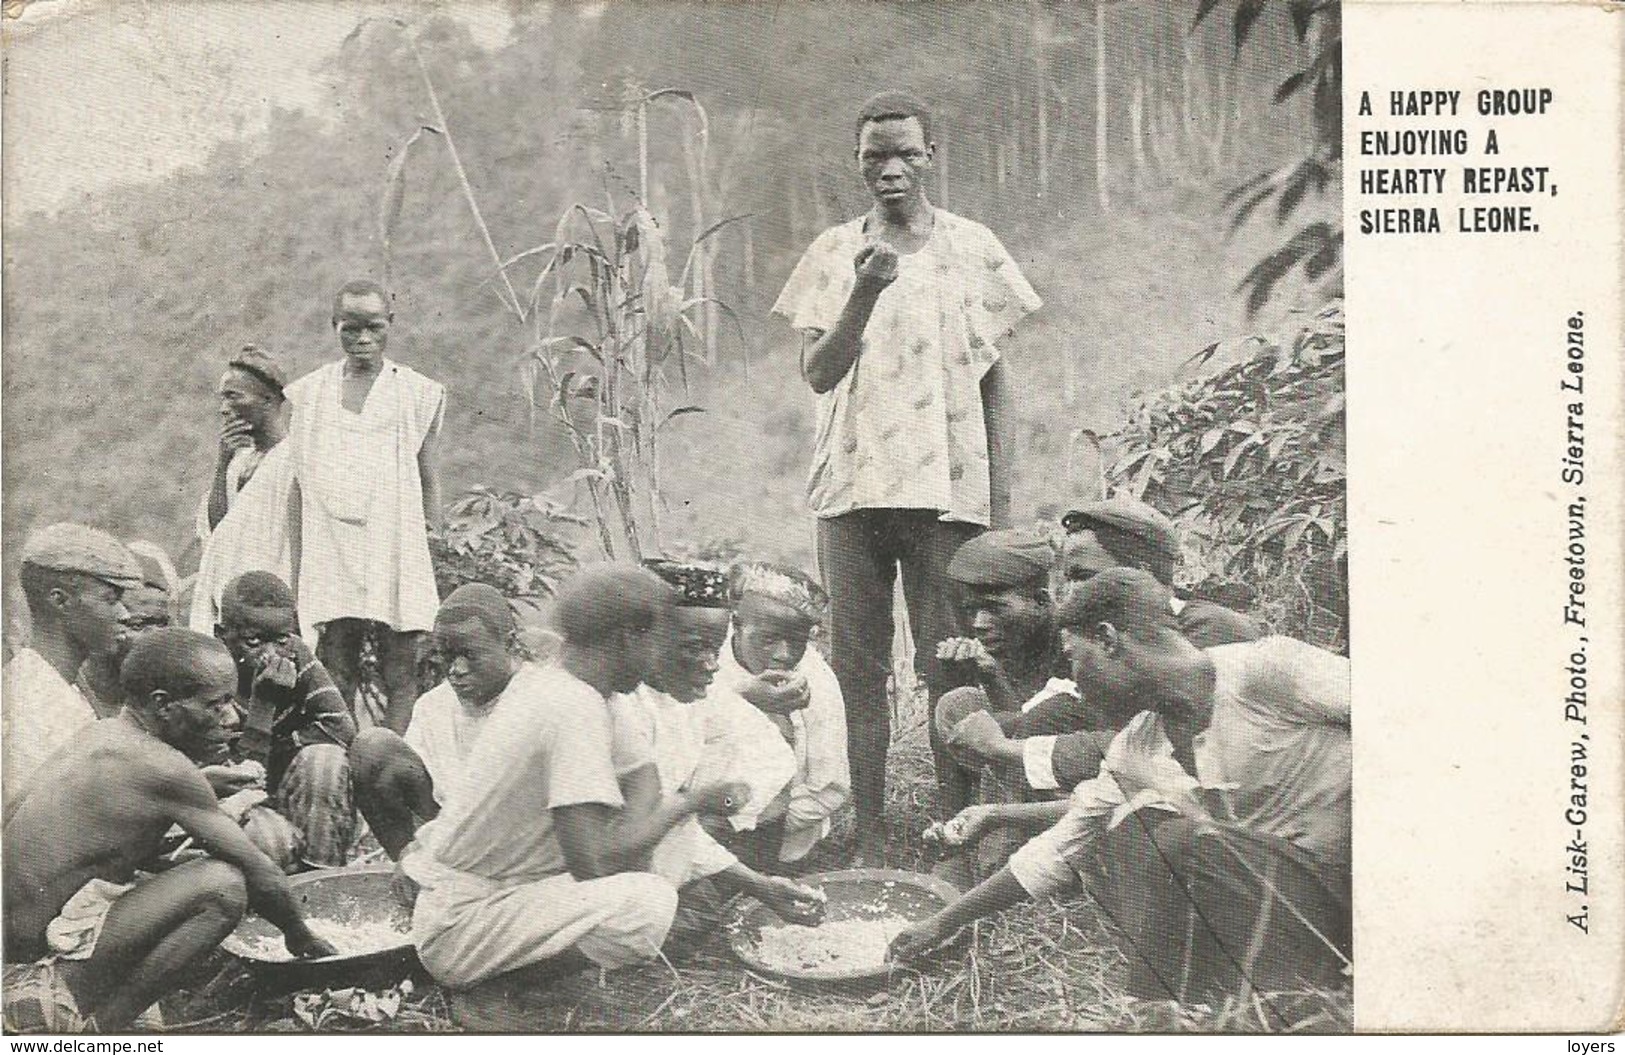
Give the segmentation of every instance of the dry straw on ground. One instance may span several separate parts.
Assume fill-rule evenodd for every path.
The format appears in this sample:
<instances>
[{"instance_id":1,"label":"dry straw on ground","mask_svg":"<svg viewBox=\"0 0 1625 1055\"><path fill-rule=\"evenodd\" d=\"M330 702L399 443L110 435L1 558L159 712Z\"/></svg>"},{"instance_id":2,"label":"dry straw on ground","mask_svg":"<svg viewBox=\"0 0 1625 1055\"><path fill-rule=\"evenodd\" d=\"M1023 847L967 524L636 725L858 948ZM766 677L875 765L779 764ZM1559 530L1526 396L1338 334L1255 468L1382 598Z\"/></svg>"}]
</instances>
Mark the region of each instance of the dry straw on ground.
<instances>
[{"instance_id":1,"label":"dry straw on ground","mask_svg":"<svg viewBox=\"0 0 1625 1055\"><path fill-rule=\"evenodd\" d=\"M720 938L677 966L660 963L605 974L589 973L565 980L527 1003L525 1019L536 1031L780 1031L784 1032L1099 1031L1347 1032L1352 1004L1347 990L1237 998L1219 1009L1133 1000L1125 991L1127 964L1109 928L1086 897L1066 900L1027 903L976 927L972 941L915 969L899 970L885 986L860 989L801 987L753 973L734 960ZM303 1032L311 1027L294 1014L296 994L264 998L236 963L222 956L197 976L194 988L165 1003L166 1018L175 1031L240 1032ZM889 839L897 868L930 869L919 835L930 819L935 796L929 749L917 704L899 708L904 729L894 749L888 793ZM336 1011L321 1021L323 1031L444 1032L456 1030L445 995L424 984L402 998L394 1016L378 1022ZM324 1009L348 998L342 995L305 1004Z\"/></svg>"}]
</instances>

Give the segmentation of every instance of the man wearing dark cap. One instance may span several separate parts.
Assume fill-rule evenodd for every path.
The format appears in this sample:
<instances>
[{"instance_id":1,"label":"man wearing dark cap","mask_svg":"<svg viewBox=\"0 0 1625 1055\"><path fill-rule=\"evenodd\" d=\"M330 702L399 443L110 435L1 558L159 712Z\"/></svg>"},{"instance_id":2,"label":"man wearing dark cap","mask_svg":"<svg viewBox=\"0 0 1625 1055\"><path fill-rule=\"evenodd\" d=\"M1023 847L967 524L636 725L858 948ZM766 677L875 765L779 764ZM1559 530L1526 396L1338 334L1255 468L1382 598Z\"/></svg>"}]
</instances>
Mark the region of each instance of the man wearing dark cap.
<instances>
[{"instance_id":1,"label":"man wearing dark cap","mask_svg":"<svg viewBox=\"0 0 1625 1055\"><path fill-rule=\"evenodd\" d=\"M137 540L126 545L139 562L143 583L124 590L120 596L127 612L124 622L125 633L118 648L112 652L88 657L80 669L76 687L88 700L99 719L115 715L122 705L122 691L119 687L119 674L122 663L135 639L146 630L169 626L173 622L174 573L167 556L155 544Z\"/></svg>"},{"instance_id":2,"label":"man wearing dark cap","mask_svg":"<svg viewBox=\"0 0 1625 1055\"><path fill-rule=\"evenodd\" d=\"M1084 883L1127 935L1131 993L1137 997L1215 1003L1239 991L1265 993L1337 985L1350 965L1351 762L1348 659L1282 636L1201 650L1180 634L1167 610L1169 590L1146 571L1110 568L1070 593L1057 610L1062 636L1081 691L1113 715L1134 714L1109 745L1099 775L1076 786L1069 802L1001 807L1007 819L1045 830L1014 855L1006 867L935 916L905 930L893 943L893 955L906 960L939 944L964 925L1031 897L1046 897Z\"/></svg>"},{"instance_id":3,"label":"man wearing dark cap","mask_svg":"<svg viewBox=\"0 0 1625 1055\"><path fill-rule=\"evenodd\" d=\"M1123 494L1070 511L1061 520L1067 533L1062 550L1062 570L1067 582L1080 582L1109 567L1130 567L1143 569L1170 588L1182 553L1177 528L1170 519L1148 504ZM1259 626L1246 616L1212 602L1171 595L1171 607L1181 632L1199 648L1256 640L1263 634Z\"/></svg>"},{"instance_id":4,"label":"man wearing dark cap","mask_svg":"<svg viewBox=\"0 0 1625 1055\"><path fill-rule=\"evenodd\" d=\"M97 719L90 702L74 687L85 661L117 653L127 632L123 624L129 613L121 600L125 590L138 588L143 580L139 563L122 543L102 531L77 524L59 523L38 530L23 544L19 581L30 613L31 641L4 666L0 740L4 750L3 795L7 811L44 761Z\"/></svg>"},{"instance_id":5,"label":"man wearing dark cap","mask_svg":"<svg viewBox=\"0 0 1625 1055\"><path fill-rule=\"evenodd\" d=\"M519 629L512 607L497 589L481 582L459 586L441 603L430 642L448 678L419 698L404 737L382 726L363 730L350 749L357 805L378 841L391 858L398 861L421 825L439 815L448 795L464 772L468 756L484 725L508 693L523 663L517 643Z\"/></svg>"},{"instance_id":6,"label":"man wearing dark cap","mask_svg":"<svg viewBox=\"0 0 1625 1055\"><path fill-rule=\"evenodd\" d=\"M945 567L957 547L985 527L1001 527L1008 518L1012 414L997 344L1041 302L997 238L983 226L931 205L926 192L934 151L929 110L916 98L895 90L876 96L862 107L855 122L857 168L874 202L866 215L826 230L805 252L772 309L801 333L801 370L817 398L818 431L809 483L809 501L818 520L818 564L831 600L832 662L845 698L860 861L882 864L885 765L890 736L886 688L891 669L893 591L899 569L918 656L933 700L942 692L936 645L959 632Z\"/></svg>"},{"instance_id":7,"label":"man wearing dark cap","mask_svg":"<svg viewBox=\"0 0 1625 1055\"><path fill-rule=\"evenodd\" d=\"M1118 496L1069 512L1062 520L1067 531L1061 550L1061 572L1070 588L1110 568L1139 567L1168 587L1169 614L1178 630L1199 648L1257 640L1263 632L1251 619L1210 601L1179 598L1170 587L1180 552L1177 528L1169 519L1147 504L1127 496ZM1102 752L1116 728L1105 721L1098 707L1091 707L1074 694L1054 693L1011 718L955 712L958 725L952 725L954 745L1040 795L1064 792L1079 781L1095 775Z\"/></svg>"},{"instance_id":8,"label":"man wearing dark cap","mask_svg":"<svg viewBox=\"0 0 1625 1055\"><path fill-rule=\"evenodd\" d=\"M221 594L229 583L247 571L268 571L288 583L293 579L296 530L291 503L293 472L285 418L285 375L274 357L250 344L230 359L218 387L221 426L214 478L198 515L197 532L203 545L188 624L197 632L212 633L219 618Z\"/></svg>"},{"instance_id":9,"label":"man wearing dark cap","mask_svg":"<svg viewBox=\"0 0 1625 1055\"><path fill-rule=\"evenodd\" d=\"M1062 704L1070 718L1069 731L1082 723L1076 688L1069 679L1054 622L1049 584L1056 553L1047 535L1028 528L991 531L963 544L949 564L948 574L962 589L964 618L973 636L945 640L939 647L939 657L961 684L943 695L934 708L933 731L947 747L947 770L939 769L939 782L949 793L942 806L950 817L970 803L1020 802L1027 792L1019 775L989 764L991 760L957 742L959 725L970 715L985 711L1002 728L1016 730L1024 715L1040 705ZM991 840L979 847L980 871L998 866L1012 848ZM962 885L968 877L965 859L954 857L943 863L941 873Z\"/></svg>"},{"instance_id":10,"label":"man wearing dark cap","mask_svg":"<svg viewBox=\"0 0 1625 1055\"><path fill-rule=\"evenodd\" d=\"M287 854L279 837L268 831L272 846L261 845L277 860L293 857L307 867L335 867L345 865L355 829L348 750L356 734L354 722L331 677L298 634L299 622L292 590L270 572L251 571L240 576L225 587L215 636L227 646L238 669L238 700L244 716L235 752L237 760L263 767L265 800L299 832L295 854Z\"/></svg>"}]
</instances>

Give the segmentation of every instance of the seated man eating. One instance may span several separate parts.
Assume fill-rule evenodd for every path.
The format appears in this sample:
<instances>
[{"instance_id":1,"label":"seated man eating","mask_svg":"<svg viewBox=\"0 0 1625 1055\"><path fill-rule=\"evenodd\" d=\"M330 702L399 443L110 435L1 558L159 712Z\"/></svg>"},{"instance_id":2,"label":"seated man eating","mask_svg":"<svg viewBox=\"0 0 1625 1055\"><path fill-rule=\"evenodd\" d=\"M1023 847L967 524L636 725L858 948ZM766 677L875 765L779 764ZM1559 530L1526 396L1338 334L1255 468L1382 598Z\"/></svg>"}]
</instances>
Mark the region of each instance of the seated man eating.
<instances>
[{"instance_id":1,"label":"seated man eating","mask_svg":"<svg viewBox=\"0 0 1625 1055\"><path fill-rule=\"evenodd\" d=\"M504 661L472 663L468 654L452 655L446 674L460 700L501 700L487 718L437 816L422 826L400 861L403 872L420 887L413 914L413 938L425 969L453 994L453 1014L467 1028L515 1028L523 1023L512 995L562 971L633 964L657 956L675 916L678 893L667 879L638 869L647 848L704 804L682 796L657 816L629 811L616 778L608 697L635 689L656 666L659 624L670 603L670 589L647 570L607 564L585 568L563 585L554 603L554 620L563 640L556 665L540 667ZM437 631L501 647L482 615L442 608Z\"/></svg>"},{"instance_id":2,"label":"seated man eating","mask_svg":"<svg viewBox=\"0 0 1625 1055\"><path fill-rule=\"evenodd\" d=\"M943 736L958 755L975 758L1011 787L1011 793L985 801L1016 801L1067 791L1079 781L1096 775L1102 751L1117 729L1104 722L1099 708L1084 704L1071 683L1054 681L1044 699L1029 700L1018 717L990 707L991 715L978 715L975 699L946 695L937 715ZM1060 572L1068 586L1075 586L1110 568L1129 567L1144 569L1169 589L1169 612L1177 629L1198 649L1256 640L1263 633L1252 619L1212 602L1178 597L1170 588L1180 554L1178 532L1172 521L1146 503L1126 496L1117 496L1070 511L1062 520L1067 533L1061 545ZM1065 734L1058 746L1053 738L1059 734Z\"/></svg>"},{"instance_id":3,"label":"seated man eating","mask_svg":"<svg viewBox=\"0 0 1625 1055\"><path fill-rule=\"evenodd\" d=\"M795 773L795 761L791 748L772 720L715 677L730 624L727 575L718 569L658 559L644 563L674 589L674 608L660 670L636 693L664 706L674 701L687 705L679 712L701 744L694 778L698 785L733 782L745 785L750 793L729 816L709 818L714 834L731 839L733 834L755 830L763 811L777 799Z\"/></svg>"},{"instance_id":4,"label":"seated man eating","mask_svg":"<svg viewBox=\"0 0 1625 1055\"><path fill-rule=\"evenodd\" d=\"M954 793L942 806L951 815L970 803L1020 802L1029 795L1019 772L977 752L957 731L968 716L981 713L1017 735L1033 723L1028 714L1049 715L1049 723L1072 731L1092 725L1069 675L1055 627L1049 584L1056 553L1045 535L1027 528L989 531L961 545L946 571L959 588L970 637L945 639L937 649L947 675L961 684L943 694L936 704L933 718L953 769L939 784ZM1001 865L1014 846L992 838L977 850L981 875ZM963 887L971 877L969 861L955 856L938 867L937 872Z\"/></svg>"},{"instance_id":5,"label":"seated man eating","mask_svg":"<svg viewBox=\"0 0 1625 1055\"><path fill-rule=\"evenodd\" d=\"M96 1028L117 1033L171 988L179 974L214 949L250 907L283 930L289 951L297 956L332 955L335 948L311 932L280 871L219 808L214 794L198 767L221 760L236 723L236 669L226 649L212 638L177 628L151 630L134 644L120 674L126 705L118 716L91 725L51 757L15 805L4 829L5 1014L9 1027L59 1032ZM209 855L149 876L137 870L152 867L170 825L178 825Z\"/></svg>"},{"instance_id":6,"label":"seated man eating","mask_svg":"<svg viewBox=\"0 0 1625 1055\"><path fill-rule=\"evenodd\" d=\"M795 770L787 788L766 805L753 832L738 832L724 844L758 870L775 872L804 862L814 847L831 833L834 816L851 798L844 700L837 680L825 659L808 642L822 621L829 601L821 586L796 568L760 562L737 565L730 573L728 594L732 613L730 629L719 656L718 685L738 693L770 718L793 751Z\"/></svg>"},{"instance_id":7,"label":"seated man eating","mask_svg":"<svg viewBox=\"0 0 1625 1055\"><path fill-rule=\"evenodd\" d=\"M685 794L705 806L695 813L710 820L722 820L750 806L752 787L744 782L708 779L703 762L708 749L703 716L696 713L717 668L712 608L702 603L686 603L711 597L721 588L720 576L691 569L680 575L662 568L677 583L677 604L667 612L661 626L659 659L641 687L611 699L616 766L626 800L626 812L659 815ZM786 919L809 922L818 919L822 906L818 893L784 878L768 877L742 863L710 834L694 816L687 816L650 846L650 870L670 880L679 890L680 904L674 944L684 946L717 932L723 896L737 891L750 894ZM772 747L789 762L789 748L774 730ZM775 796L788 778L788 764L770 793ZM754 718L772 728L763 716L744 705Z\"/></svg>"},{"instance_id":8,"label":"seated man eating","mask_svg":"<svg viewBox=\"0 0 1625 1055\"><path fill-rule=\"evenodd\" d=\"M360 732L351 748L351 762L357 806L389 858L399 860L421 826L441 813L447 792L464 774L469 756L481 730L502 701L529 684L531 678L515 679L523 664L520 630L511 606L498 590L480 582L457 587L442 603L435 620L430 642L447 679L419 698L404 737L380 725Z\"/></svg>"},{"instance_id":9,"label":"seated man eating","mask_svg":"<svg viewBox=\"0 0 1625 1055\"><path fill-rule=\"evenodd\" d=\"M238 669L238 700L245 716L235 753L239 761L264 768L264 793L248 790L233 797L239 810L265 800L284 823L262 815L247 816L244 826L270 856L299 868L344 866L356 828L348 750L356 734L354 722L331 677L299 635L299 622L292 591L272 572L249 571L230 581L222 593L215 635L229 649Z\"/></svg>"},{"instance_id":10,"label":"seated man eating","mask_svg":"<svg viewBox=\"0 0 1625 1055\"><path fill-rule=\"evenodd\" d=\"M1337 984L1350 959L1350 765L1348 660L1284 636L1202 650L1181 635L1168 608L1169 589L1145 571L1112 568L1075 589L1060 606L1057 617L1079 687L1111 715L1135 714L1109 744L1099 775L1076 786L1069 802L990 807L1004 822L1049 828L1013 855L1007 866L938 914L903 931L892 944L895 958L910 959L942 943L964 925L1030 897L1043 897L1084 884L1128 937L1131 992L1144 998L1213 1003L1250 985L1255 993Z\"/></svg>"}]
</instances>

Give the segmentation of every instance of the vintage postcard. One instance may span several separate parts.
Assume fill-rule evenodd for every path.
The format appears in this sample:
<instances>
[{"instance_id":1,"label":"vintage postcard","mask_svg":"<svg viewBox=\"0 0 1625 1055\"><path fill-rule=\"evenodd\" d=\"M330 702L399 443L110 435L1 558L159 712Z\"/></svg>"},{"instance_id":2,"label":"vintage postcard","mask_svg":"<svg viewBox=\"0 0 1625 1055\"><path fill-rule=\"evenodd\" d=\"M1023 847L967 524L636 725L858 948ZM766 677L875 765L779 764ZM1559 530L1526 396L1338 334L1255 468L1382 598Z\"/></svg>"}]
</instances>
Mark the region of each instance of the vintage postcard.
<instances>
[{"instance_id":1,"label":"vintage postcard","mask_svg":"<svg viewBox=\"0 0 1625 1055\"><path fill-rule=\"evenodd\" d=\"M12 0L3 33L3 729L4 1031L9 1034L1183 1033L1606 1032L1617 1029L1625 971L1620 726L1625 690L1621 435L1625 13L1618 4L1333 0L377 2L373 0Z\"/></svg>"}]
</instances>

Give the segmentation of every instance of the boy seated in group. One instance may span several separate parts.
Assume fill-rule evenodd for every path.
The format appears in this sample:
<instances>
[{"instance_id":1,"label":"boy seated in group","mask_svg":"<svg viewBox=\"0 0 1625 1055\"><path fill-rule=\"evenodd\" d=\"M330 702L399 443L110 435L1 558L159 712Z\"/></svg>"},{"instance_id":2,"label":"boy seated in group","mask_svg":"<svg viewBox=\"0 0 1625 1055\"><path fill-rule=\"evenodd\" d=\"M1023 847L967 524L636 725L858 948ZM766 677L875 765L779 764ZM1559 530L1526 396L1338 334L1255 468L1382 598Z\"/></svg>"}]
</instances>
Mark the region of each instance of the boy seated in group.
<instances>
[{"instance_id":1,"label":"boy seated in group","mask_svg":"<svg viewBox=\"0 0 1625 1055\"><path fill-rule=\"evenodd\" d=\"M681 718L683 725L692 730L700 748L693 778L700 784L739 782L749 788L749 797L730 816L706 818L713 834L731 842L737 834L754 831L764 810L783 792L796 772L793 751L773 721L716 676L730 624L727 574L716 568L658 559L644 563L673 588L673 609L661 666L634 694L660 706L655 709Z\"/></svg>"},{"instance_id":2,"label":"boy seated in group","mask_svg":"<svg viewBox=\"0 0 1625 1055\"><path fill-rule=\"evenodd\" d=\"M514 678L528 662L513 608L498 590L484 583L469 583L455 589L440 605L431 634L431 648L447 678L418 699L404 737L380 725L361 731L351 748L351 764L357 808L391 860L399 860L422 825L440 815L449 792L465 772L471 749L498 706L513 693L523 691L530 678ZM467 671L493 671L487 678L470 678Z\"/></svg>"},{"instance_id":3,"label":"boy seated in group","mask_svg":"<svg viewBox=\"0 0 1625 1055\"><path fill-rule=\"evenodd\" d=\"M845 707L839 684L825 659L808 644L827 611L828 599L821 586L796 568L761 562L747 562L732 568L727 588L732 620L718 659L717 685L737 693L769 717L791 749L796 767L787 787L762 808L755 830L734 832L722 839L729 849L752 867L765 872L794 871L831 832L834 816L850 798Z\"/></svg>"},{"instance_id":4,"label":"boy seated in group","mask_svg":"<svg viewBox=\"0 0 1625 1055\"><path fill-rule=\"evenodd\" d=\"M217 791L233 792L224 805L239 817L258 846L290 871L304 867L337 867L345 864L356 830L348 752L356 733L354 719L329 674L299 634L299 619L292 590L273 573L251 570L228 582L221 596L215 635L230 651L238 672L238 701L244 717L235 752L238 768L220 778L208 773Z\"/></svg>"},{"instance_id":5,"label":"boy seated in group","mask_svg":"<svg viewBox=\"0 0 1625 1055\"><path fill-rule=\"evenodd\" d=\"M712 604L725 596L725 576L714 570L663 563L655 570L674 587L674 603L661 620L657 663L636 691L615 696L610 702L615 738L614 757L628 812L659 813L676 798L687 794L711 805L678 823L649 848L649 870L670 880L680 893L680 909L670 945L685 946L717 931L723 897L736 892L748 893L784 918L808 922L817 919L822 907L817 893L784 878L766 876L738 860L706 829L732 833L733 829L719 823L739 814L760 812L759 795L772 800L788 782L794 769L788 746L765 717L740 700L707 716L701 708L731 691L713 686L718 650L726 631L727 609ZM761 757L737 772L754 772L757 784L710 775L727 771L737 759L727 757L713 764L719 742L744 741L742 752L767 753L777 761L765 766ZM707 726L726 722L741 713L748 726L708 734Z\"/></svg>"},{"instance_id":6,"label":"boy seated in group","mask_svg":"<svg viewBox=\"0 0 1625 1055\"><path fill-rule=\"evenodd\" d=\"M4 831L4 997L7 1028L54 1032L121 1031L174 985L181 973L216 948L250 907L283 931L289 952L297 956L333 955L333 946L311 932L280 871L223 812L199 767L222 761L237 723L235 663L219 641L186 629L152 629L134 644L120 674L126 704L117 716L90 725L50 757L9 808ZM168 868L158 857L167 831L177 824L207 856Z\"/></svg>"}]
</instances>

